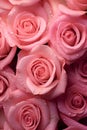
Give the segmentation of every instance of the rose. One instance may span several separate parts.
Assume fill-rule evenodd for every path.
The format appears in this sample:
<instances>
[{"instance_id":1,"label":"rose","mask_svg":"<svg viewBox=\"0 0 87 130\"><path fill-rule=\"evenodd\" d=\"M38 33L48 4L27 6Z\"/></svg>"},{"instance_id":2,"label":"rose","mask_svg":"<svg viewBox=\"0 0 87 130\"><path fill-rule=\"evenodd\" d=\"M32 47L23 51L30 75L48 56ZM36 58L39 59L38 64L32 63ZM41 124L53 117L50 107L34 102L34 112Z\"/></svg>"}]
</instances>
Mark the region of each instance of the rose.
<instances>
[{"instance_id":1,"label":"rose","mask_svg":"<svg viewBox=\"0 0 87 130\"><path fill-rule=\"evenodd\" d=\"M64 63L60 61L59 60L56 56L52 49L49 47L45 45L39 45L41 46L34 47L31 51L30 53L23 51L22 50L19 54L18 53L19 57L16 70L16 80L17 84L16 85L18 88L23 90L34 94L35 95L42 95L46 97L51 98L55 97L65 92L65 90L67 82L67 76L65 71L63 67L64 65Z\"/></svg>"},{"instance_id":2,"label":"rose","mask_svg":"<svg viewBox=\"0 0 87 130\"><path fill-rule=\"evenodd\" d=\"M4 35L4 31L5 33L6 26L2 19L0 19L0 69L2 69L12 61L14 56L16 52L16 47L11 48L6 40L5 36Z\"/></svg>"},{"instance_id":3,"label":"rose","mask_svg":"<svg viewBox=\"0 0 87 130\"><path fill-rule=\"evenodd\" d=\"M41 0L7 0L13 5L24 5L22 6L27 5L25 6L29 5L32 5Z\"/></svg>"},{"instance_id":4,"label":"rose","mask_svg":"<svg viewBox=\"0 0 87 130\"><path fill-rule=\"evenodd\" d=\"M87 76L87 58L86 54L87 54L86 52L84 56L83 54L83 57L78 60L78 64L77 61L74 66L74 73L75 71L77 81L80 85L85 87L86 90ZM80 63L80 64L79 65L79 63ZM76 80L75 79L75 81L76 81Z\"/></svg>"},{"instance_id":5,"label":"rose","mask_svg":"<svg viewBox=\"0 0 87 130\"><path fill-rule=\"evenodd\" d=\"M10 93L15 89L14 82L14 77L15 79L14 73L10 68L6 67L6 68L3 69L5 70L1 70L0 73L0 106L2 106L7 99L8 101L9 96L10 98Z\"/></svg>"},{"instance_id":6,"label":"rose","mask_svg":"<svg viewBox=\"0 0 87 130\"><path fill-rule=\"evenodd\" d=\"M16 90L16 92L15 90L11 96L13 97L9 100L8 100L6 104L4 104L4 110L7 121L10 127L15 130L37 130L35 129L42 130L55 130L57 126L58 120L58 116L56 107L55 103L50 102L46 101L45 100L38 97L35 97L28 95L27 96L28 97L21 100L21 96L23 99L24 94L22 95L23 92L22 92L18 90ZM26 94L24 95L26 96Z\"/></svg>"},{"instance_id":7,"label":"rose","mask_svg":"<svg viewBox=\"0 0 87 130\"><path fill-rule=\"evenodd\" d=\"M47 28L48 21L46 12L45 11L45 10L41 4L37 3L39 4L32 5L34 6L27 7L23 7L19 6L13 7L11 11L9 13L7 19L7 27L5 32L5 36L8 42L11 47L16 46L22 49L24 49L28 50L35 46L39 44L44 44L48 41Z\"/></svg>"},{"instance_id":8,"label":"rose","mask_svg":"<svg viewBox=\"0 0 87 130\"><path fill-rule=\"evenodd\" d=\"M71 9L82 10L87 10L87 1L85 0L76 0L78 1L73 0L69 1L70 0L65 0L69 8L70 6Z\"/></svg>"},{"instance_id":9,"label":"rose","mask_svg":"<svg viewBox=\"0 0 87 130\"><path fill-rule=\"evenodd\" d=\"M86 97L79 92L82 90L79 90L78 84L74 84L76 85L73 85L68 88L67 89L65 95L61 96L58 100L57 102L59 111L64 114L68 116L69 117L74 118L72 119L78 120L85 116L87 112L86 109L87 108Z\"/></svg>"},{"instance_id":10,"label":"rose","mask_svg":"<svg viewBox=\"0 0 87 130\"><path fill-rule=\"evenodd\" d=\"M78 83L78 86L77 86L81 93L82 94L85 96L87 96L87 90L86 92L87 86L87 51L82 57L75 62L69 67L68 68L68 72L67 70L68 74L68 79L70 83L70 84L74 84ZM73 76L73 80L72 78Z\"/></svg>"},{"instance_id":11,"label":"rose","mask_svg":"<svg viewBox=\"0 0 87 130\"><path fill-rule=\"evenodd\" d=\"M74 17L73 15L73 17L63 14L59 14L52 22L50 26L49 33L50 42L50 46L52 46L55 50L57 55L59 55L59 56L64 58L66 61L66 63L70 63L79 58L83 55L86 50L87 42L86 34L87 34L86 22L84 17Z\"/></svg>"},{"instance_id":12,"label":"rose","mask_svg":"<svg viewBox=\"0 0 87 130\"><path fill-rule=\"evenodd\" d=\"M78 61L78 63L76 62L75 66L74 64L74 68L76 75L76 77L79 77L81 82L84 82L85 85L87 78L87 68L86 70L87 66L87 59L84 55L82 59L81 57ZM79 65L79 63L80 63L80 64Z\"/></svg>"},{"instance_id":13,"label":"rose","mask_svg":"<svg viewBox=\"0 0 87 130\"><path fill-rule=\"evenodd\" d=\"M78 122L73 119L72 119L65 115L61 113L60 116L63 121L63 122L69 127L63 130L86 130L87 128L87 126Z\"/></svg>"}]
</instances>

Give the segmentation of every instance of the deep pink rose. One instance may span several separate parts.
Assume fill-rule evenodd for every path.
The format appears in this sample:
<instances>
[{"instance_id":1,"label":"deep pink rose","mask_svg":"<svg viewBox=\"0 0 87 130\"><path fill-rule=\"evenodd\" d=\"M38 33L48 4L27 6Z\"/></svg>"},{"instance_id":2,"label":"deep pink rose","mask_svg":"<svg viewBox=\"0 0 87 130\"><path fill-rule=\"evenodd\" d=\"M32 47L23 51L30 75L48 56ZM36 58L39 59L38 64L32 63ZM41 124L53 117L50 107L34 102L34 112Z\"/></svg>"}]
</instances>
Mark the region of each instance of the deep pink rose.
<instances>
[{"instance_id":1,"label":"deep pink rose","mask_svg":"<svg viewBox=\"0 0 87 130\"><path fill-rule=\"evenodd\" d=\"M81 124L81 123L76 121L73 119L72 119L65 115L61 113L60 116L61 118L68 127L69 128L63 129L66 130L87 130L87 126L83 124ZM85 123L85 122L84 121L84 123Z\"/></svg>"},{"instance_id":2,"label":"deep pink rose","mask_svg":"<svg viewBox=\"0 0 87 130\"><path fill-rule=\"evenodd\" d=\"M15 130L38 130L36 129L41 130L56 130L57 125L58 121L58 115L55 103L50 102L46 101L43 99L37 97L33 97L29 95L28 94L27 98L24 98L24 100L21 100L22 97L23 99L24 94L22 96L22 92L18 91L20 90L15 90L17 91L14 91L12 98L5 104L4 105L4 110L7 121L10 127ZM25 95L26 97L26 94Z\"/></svg>"},{"instance_id":3,"label":"deep pink rose","mask_svg":"<svg viewBox=\"0 0 87 130\"><path fill-rule=\"evenodd\" d=\"M12 8L12 9L9 13L7 17L7 27L5 32L5 36L8 42L11 47L16 46L22 49L24 49L28 50L35 46L40 44L44 44L47 43L48 39L47 27L48 21L48 17L44 8L41 4L37 3L39 4L32 5L34 6L25 7L17 6Z\"/></svg>"},{"instance_id":4,"label":"deep pink rose","mask_svg":"<svg viewBox=\"0 0 87 130\"><path fill-rule=\"evenodd\" d=\"M69 8L70 7L72 9L81 10L85 10L86 12L87 8L87 0L65 0Z\"/></svg>"},{"instance_id":5,"label":"deep pink rose","mask_svg":"<svg viewBox=\"0 0 87 130\"><path fill-rule=\"evenodd\" d=\"M50 46L52 46L55 50L57 55L58 55L66 60L66 63L70 63L82 56L86 50L87 46L87 23L86 19L87 20L84 16L82 17L83 16L75 17L73 15L73 17L63 14L59 13L61 14L56 15L58 16L53 20L51 26L50 24L49 34L50 42Z\"/></svg>"},{"instance_id":6,"label":"deep pink rose","mask_svg":"<svg viewBox=\"0 0 87 130\"><path fill-rule=\"evenodd\" d=\"M77 87L84 96L87 96L87 51L82 57L75 62L70 66L67 68L68 76L69 84L74 84L78 83L78 86Z\"/></svg>"},{"instance_id":7,"label":"deep pink rose","mask_svg":"<svg viewBox=\"0 0 87 130\"><path fill-rule=\"evenodd\" d=\"M58 103L58 108L60 112L68 116L69 117L74 118L72 119L78 120L86 116L87 114L87 101L86 103L87 97L85 97L85 96L81 94L79 89L77 89L78 84L74 84L76 85L73 85L68 88L67 89L65 95L64 95L59 98L58 97L57 105Z\"/></svg>"},{"instance_id":8,"label":"deep pink rose","mask_svg":"<svg viewBox=\"0 0 87 130\"><path fill-rule=\"evenodd\" d=\"M26 5L32 5L38 2L39 1L41 0L7 0L13 5L19 5L26 6L24 5L28 6Z\"/></svg>"},{"instance_id":9,"label":"deep pink rose","mask_svg":"<svg viewBox=\"0 0 87 130\"><path fill-rule=\"evenodd\" d=\"M22 51L19 53L19 57L16 70L16 79L17 85L16 85L18 88L23 90L27 92L33 93L35 95L42 95L49 98L52 98L56 96L60 95L60 94L65 92L65 90L67 82L67 76L65 71L63 67L64 67L64 63L59 61L59 60L51 48L45 45L39 45L41 46L34 47L29 54L29 52L26 52Z\"/></svg>"},{"instance_id":10,"label":"deep pink rose","mask_svg":"<svg viewBox=\"0 0 87 130\"><path fill-rule=\"evenodd\" d=\"M14 77L15 79L14 73L10 68L6 67L6 68L3 69L5 70L0 71L0 105L3 105L6 100L8 100L8 99L10 96L11 92L15 89L14 82Z\"/></svg>"}]
</instances>

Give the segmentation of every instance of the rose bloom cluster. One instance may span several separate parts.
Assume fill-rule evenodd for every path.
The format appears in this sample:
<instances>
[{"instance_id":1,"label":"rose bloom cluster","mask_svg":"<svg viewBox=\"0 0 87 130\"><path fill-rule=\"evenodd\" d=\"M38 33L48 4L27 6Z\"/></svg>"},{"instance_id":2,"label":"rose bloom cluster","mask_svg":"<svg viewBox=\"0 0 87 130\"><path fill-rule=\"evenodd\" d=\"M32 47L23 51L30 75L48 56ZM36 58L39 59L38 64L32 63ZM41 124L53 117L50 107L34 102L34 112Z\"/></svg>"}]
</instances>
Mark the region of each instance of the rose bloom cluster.
<instances>
[{"instance_id":1,"label":"rose bloom cluster","mask_svg":"<svg viewBox=\"0 0 87 130\"><path fill-rule=\"evenodd\" d=\"M0 0L0 130L87 130L87 10L87 0Z\"/></svg>"}]
</instances>

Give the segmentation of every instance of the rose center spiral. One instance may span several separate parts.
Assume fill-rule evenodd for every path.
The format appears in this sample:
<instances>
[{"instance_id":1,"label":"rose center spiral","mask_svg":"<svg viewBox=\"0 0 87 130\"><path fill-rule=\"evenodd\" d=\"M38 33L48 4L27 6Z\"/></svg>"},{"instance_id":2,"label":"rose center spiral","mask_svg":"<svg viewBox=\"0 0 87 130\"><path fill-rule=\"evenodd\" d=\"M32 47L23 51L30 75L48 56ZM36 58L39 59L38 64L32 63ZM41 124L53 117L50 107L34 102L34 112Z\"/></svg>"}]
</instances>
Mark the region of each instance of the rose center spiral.
<instances>
[{"instance_id":1,"label":"rose center spiral","mask_svg":"<svg viewBox=\"0 0 87 130\"><path fill-rule=\"evenodd\" d=\"M74 96L71 102L74 107L78 108L82 108L84 104L84 103L80 95L76 95L75 98Z\"/></svg>"},{"instance_id":2,"label":"rose center spiral","mask_svg":"<svg viewBox=\"0 0 87 130\"><path fill-rule=\"evenodd\" d=\"M37 59L32 63L31 70L32 74L34 78L37 83L42 84L46 83L48 79L49 79L52 72L52 67L51 63L47 60L43 58L39 58Z\"/></svg>"},{"instance_id":3,"label":"rose center spiral","mask_svg":"<svg viewBox=\"0 0 87 130\"><path fill-rule=\"evenodd\" d=\"M35 106L36 105L29 103L31 104L26 104L25 106L21 107L21 109L19 111L20 115L19 113L20 116L19 117L20 122L22 125L23 129L28 129L26 130L30 129L28 130L35 129L36 130L38 125L40 122L40 111L39 107Z\"/></svg>"},{"instance_id":4,"label":"rose center spiral","mask_svg":"<svg viewBox=\"0 0 87 130\"><path fill-rule=\"evenodd\" d=\"M21 21L20 27L21 26L24 30L25 32L30 33L34 33L35 32L37 27L36 23L33 22L35 21L32 21L28 19L29 20Z\"/></svg>"},{"instance_id":5,"label":"rose center spiral","mask_svg":"<svg viewBox=\"0 0 87 130\"><path fill-rule=\"evenodd\" d=\"M62 35L63 40L69 45L72 46L75 44L76 39L76 35L75 31L71 28L67 28L63 30Z\"/></svg>"}]
</instances>

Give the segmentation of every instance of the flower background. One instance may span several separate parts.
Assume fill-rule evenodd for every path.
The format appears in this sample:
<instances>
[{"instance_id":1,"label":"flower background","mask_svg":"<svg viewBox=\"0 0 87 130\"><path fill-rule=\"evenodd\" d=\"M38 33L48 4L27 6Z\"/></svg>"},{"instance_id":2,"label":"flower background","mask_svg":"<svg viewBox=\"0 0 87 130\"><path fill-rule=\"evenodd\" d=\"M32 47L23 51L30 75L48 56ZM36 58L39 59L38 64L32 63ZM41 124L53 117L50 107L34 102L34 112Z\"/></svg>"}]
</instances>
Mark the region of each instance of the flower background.
<instances>
[{"instance_id":1,"label":"flower background","mask_svg":"<svg viewBox=\"0 0 87 130\"><path fill-rule=\"evenodd\" d=\"M0 130L87 130L87 14L87 0L70 0L25 0L0 0Z\"/></svg>"}]
</instances>

